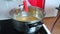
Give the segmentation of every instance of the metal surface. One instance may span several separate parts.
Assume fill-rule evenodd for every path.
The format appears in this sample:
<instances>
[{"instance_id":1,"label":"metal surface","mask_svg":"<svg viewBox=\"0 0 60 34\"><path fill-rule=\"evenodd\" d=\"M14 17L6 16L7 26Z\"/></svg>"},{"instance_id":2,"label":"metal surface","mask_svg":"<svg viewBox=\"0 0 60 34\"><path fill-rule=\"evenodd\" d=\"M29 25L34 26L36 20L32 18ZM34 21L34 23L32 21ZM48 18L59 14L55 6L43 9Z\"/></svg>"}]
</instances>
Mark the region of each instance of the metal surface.
<instances>
[{"instance_id":1,"label":"metal surface","mask_svg":"<svg viewBox=\"0 0 60 34\"><path fill-rule=\"evenodd\" d=\"M27 21L27 17L29 19L29 16L32 16L30 18L33 17L35 17L33 19L35 20L30 19L34 22L35 21L41 21L44 16L43 11L44 10L37 7L29 6L28 5L28 10L29 8L28 13L25 12L23 6L24 5L19 5L19 8L13 9L12 9L10 13L13 19L17 20L17 18L21 18L22 17L26 20L24 21L32 22L28 20ZM22 19L21 19L17 21L22 21ZM26 17L26 18L25 19L25 17ZM37 18L37 19L36 20L36 18Z\"/></svg>"},{"instance_id":2,"label":"metal surface","mask_svg":"<svg viewBox=\"0 0 60 34\"><path fill-rule=\"evenodd\" d=\"M28 9L29 9L27 13L24 11L23 5L19 6L21 7L11 10L10 14L13 20L13 23L14 27L17 31L29 33L31 34L35 32L41 28L42 26L42 25L41 21L44 16L43 17L43 13L42 10L44 10L37 7L29 6L28 5Z\"/></svg>"},{"instance_id":3,"label":"metal surface","mask_svg":"<svg viewBox=\"0 0 60 34\"><path fill-rule=\"evenodd\" d=\"M33 24L29 23L31 24L27 24L27 21L26 23L14 20L13 23L15 29L20 32L24 32L29 34L30 32L30 34L34 33L42 27L42 23L39 21L40 22L31 23Z\"/></svg>"}]
</instances>

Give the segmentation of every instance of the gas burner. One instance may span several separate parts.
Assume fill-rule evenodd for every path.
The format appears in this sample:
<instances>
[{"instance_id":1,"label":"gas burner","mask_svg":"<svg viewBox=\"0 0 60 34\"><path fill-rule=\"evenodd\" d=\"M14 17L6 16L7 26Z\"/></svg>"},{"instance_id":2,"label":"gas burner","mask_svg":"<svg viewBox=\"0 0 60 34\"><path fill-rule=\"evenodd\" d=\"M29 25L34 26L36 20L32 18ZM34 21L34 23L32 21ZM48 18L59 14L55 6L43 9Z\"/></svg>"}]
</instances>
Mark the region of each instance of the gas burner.
<instances>
[{"instance_id":1,"label":"gas burner","mask_svg":"<svg viewBox=\"0 0 60 34\"><path fill-rule=\"evenodd\" d=\"M1 23L0 28L0 34L26 34L18 31L14 28L12 22L13 24L12 19L7 19L9 20L0 20L0 25ZM50 32L45 25L46 24L41 24L43 25L39 30L34 33L35 34L52 34Z\"/></svg>"}]
</instances>

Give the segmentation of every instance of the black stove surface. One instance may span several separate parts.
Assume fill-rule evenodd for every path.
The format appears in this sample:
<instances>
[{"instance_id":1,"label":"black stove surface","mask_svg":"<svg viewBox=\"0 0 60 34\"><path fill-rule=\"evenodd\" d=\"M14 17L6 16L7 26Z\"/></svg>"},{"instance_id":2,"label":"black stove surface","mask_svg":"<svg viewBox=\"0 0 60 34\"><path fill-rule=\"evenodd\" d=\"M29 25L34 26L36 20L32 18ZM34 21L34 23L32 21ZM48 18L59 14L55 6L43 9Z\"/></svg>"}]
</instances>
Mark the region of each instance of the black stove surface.
<instances>
[{"instance_id":1,"label":"black stove surface","mask_svg":"<svg viewBox=\"0 0 60 34\"><path fill-rule=\"evenodd\" d=\"M13 26L12 20L13 21L12 19L7 19L9 20L0 20L0 34L25 34L21 32L19 32L16 30L15 29ZM43 27L41 27L37 34L39 33L42 34L47 34L47 33Z\"/></svg>"}]
</instances>

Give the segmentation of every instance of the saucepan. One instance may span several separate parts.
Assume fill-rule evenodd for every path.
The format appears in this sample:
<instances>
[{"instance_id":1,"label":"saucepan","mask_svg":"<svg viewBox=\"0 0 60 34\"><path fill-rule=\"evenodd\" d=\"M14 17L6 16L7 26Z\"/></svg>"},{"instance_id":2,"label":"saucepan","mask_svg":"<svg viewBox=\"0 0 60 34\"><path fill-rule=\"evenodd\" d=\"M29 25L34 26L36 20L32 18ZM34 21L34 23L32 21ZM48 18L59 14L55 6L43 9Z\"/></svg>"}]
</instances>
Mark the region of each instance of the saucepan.
<instances>
[{"instance_id":1,"label":"saucepan","mask_svg":"<svg viewBox=\"0 0 60 34\"><path fill-rule=\"evenodd\" d=\"M27 14L24 10L23 5L20 5L19 8L12 9L10 12L11 17L13 20L13 24L15 29L20 32L25 32L32 33L36 31L40 28L42 27L42 23L41 22L44 16L43 9L38 7L30 6L28 6L28 10Z\"/></svg>"}]
</instances>

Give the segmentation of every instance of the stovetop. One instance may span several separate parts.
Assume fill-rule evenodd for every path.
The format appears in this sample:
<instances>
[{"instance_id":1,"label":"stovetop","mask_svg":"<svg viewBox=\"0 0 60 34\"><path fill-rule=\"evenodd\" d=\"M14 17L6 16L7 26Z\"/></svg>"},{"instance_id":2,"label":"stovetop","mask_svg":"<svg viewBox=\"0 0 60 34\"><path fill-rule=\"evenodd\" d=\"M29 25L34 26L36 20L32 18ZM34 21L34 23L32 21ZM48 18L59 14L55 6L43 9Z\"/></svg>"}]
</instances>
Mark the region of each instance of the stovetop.
<instances>
[{"instance_id":1,"label":"stovetop","mask_svg":"<svg viewBox=\"0 0 60 34\"><path fill-rule=\"evenodd\" d=\"M12 22L13 24L12 20L13 21L12 19L7 19L9 20L0 20L0 34L24 34L21 32L17 32L19 31L15 30L15 27L14 29ZM39 34L47 34L47 33L43 27L41 27L39 31L38 30ZM38 33L37 32L37 34L38 34Z\"/></svg>"}]
</instances>

